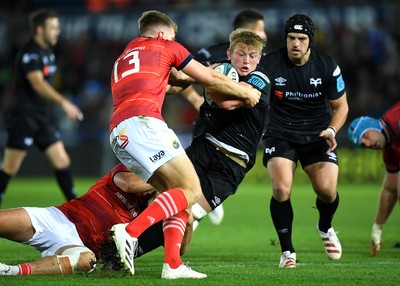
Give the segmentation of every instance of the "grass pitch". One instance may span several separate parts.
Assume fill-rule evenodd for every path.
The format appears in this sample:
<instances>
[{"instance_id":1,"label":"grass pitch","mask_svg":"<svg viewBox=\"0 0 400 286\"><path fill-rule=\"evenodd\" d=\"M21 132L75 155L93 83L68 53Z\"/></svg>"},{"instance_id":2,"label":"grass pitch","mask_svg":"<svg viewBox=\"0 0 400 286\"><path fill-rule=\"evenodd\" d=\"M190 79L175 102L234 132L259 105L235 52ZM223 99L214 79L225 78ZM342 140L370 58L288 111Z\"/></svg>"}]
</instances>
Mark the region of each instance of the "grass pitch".
<instances>
[{"instance_id":1,"label":"grass pitch","mask_svg":"<svg viewBox=\"0 0 400 286\"><path fill-rule=\"evenodd\" d=\"M339 183L340 204L333 223L343 246L343 255L339 261L330 261L325 255L321 241L316 231L318 213L315 207L315 197L308 183L294 184L292 202L295 215L293 239L297 254L298 262L296 269L279 269L280 246L269 213L269 204L271 187L267 180L264 184L243 183L236 194L224 203L225 217L220 226L211 225L206 216L195 233L189 252L182 258L196 270L207 273L209 277L203 280L189 280L165 281L160 278L163 260L163 249L160 248L136 260L136 274L132 277L124 273L105 273L98 270L88 275L60 276L0 277L0 285L111 285L115 286L130 285L300 285L400 285L400 249L392 247L396 242L400 242L400 215L398 206L385 226L383 238L385 245L378 257L370 257L370 233L376 209L380 186L380 182L369 184L347 184ZM2 208L8 208L22 206L43 206L56 205L63 202L63 198L53 178L17 178L10 183ZM0 261L10 264L27 262L40 258L39 253L27 246L0 239ZM95 178L75 178L80 195L95 182Z\"/></svg>"}]
</instances>

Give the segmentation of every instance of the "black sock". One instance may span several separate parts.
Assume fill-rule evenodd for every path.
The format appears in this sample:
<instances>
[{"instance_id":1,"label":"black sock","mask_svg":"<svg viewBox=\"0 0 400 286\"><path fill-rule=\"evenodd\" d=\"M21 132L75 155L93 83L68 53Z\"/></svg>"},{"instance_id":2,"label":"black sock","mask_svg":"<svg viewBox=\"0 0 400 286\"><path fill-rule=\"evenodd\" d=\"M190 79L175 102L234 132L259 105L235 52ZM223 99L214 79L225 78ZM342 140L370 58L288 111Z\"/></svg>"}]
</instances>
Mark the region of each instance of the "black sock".
<instances>
[{"instance_id":1,"label":"black sock","mask_svg":"<svg viewBox=\"0 0 400 286\"><path fill-rule=\"evenodd\" d=\"M0 170L0 202L1 202L3 198L11 176L7 174L2 170Z\"/></svg>"},{"instance_id":2,"label":"black sock","mask_svg":"<svg viewBox=\"0 0 400 286\"><path fill-rule=\"evenodd\" d=\"M329 228L333 225L331 225L333 217L338 207L339 203L339 194L337 193L336 199L331 203L326 203L322 201L318 198L316 200L316 206L319 212L319 218L318 227L320 231L327 232Z\"/></svg>"},{"instance_id":3,"label":"black sock","mask_svg":"<svg viewBox=\"0 0 400 286\"><path fill-rule=\"evenodd\" d=\"M71 173L69 168L64 168L66 169L57 170L56 168L55 173L55 175L58 183L65 197L68 201L73 199L77 197L76 191L73 185L73 182Z\"/></svg>"},{"instance_id":4,"label":"black sock","mask_svg":"<svg viewBox=\"0 0 400 286\"><path fill-rule=\"evenodd\" d=\"M290 199L286 201L282 202L278 202L277 200L272 197L270 203L270 211L273 222L278 235L282 251L283 252L288 250L291 252L295 252L292 242L291 236L292 234L292 226L294 215Z\"/></svg>"}]
</instances>

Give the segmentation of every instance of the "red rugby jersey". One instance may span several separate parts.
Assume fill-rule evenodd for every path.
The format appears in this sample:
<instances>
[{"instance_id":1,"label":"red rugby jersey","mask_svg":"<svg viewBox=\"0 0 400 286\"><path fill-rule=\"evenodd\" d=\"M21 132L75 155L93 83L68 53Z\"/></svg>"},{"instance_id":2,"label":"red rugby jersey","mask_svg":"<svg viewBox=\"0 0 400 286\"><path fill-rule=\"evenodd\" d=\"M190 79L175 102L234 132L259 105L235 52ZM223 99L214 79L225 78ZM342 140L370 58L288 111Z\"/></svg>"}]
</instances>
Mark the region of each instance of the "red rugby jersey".
<instances>
[{"instance_id":1,"label":"red rugby jersey","mask_svg":"<svg viewBox=\"0 0 400 286\"><path fill-rule=\"evenodd\" d=\"M137 37L128 44L123 52L115 62L111 76L111 87L114 105L114 110L110 124L110 131L123 120L138 115L154 117L163 120L161 113L171 68L174 67L179 70L185 67L188 62L193 58L187 49L177 42L166 40L159 38Z\"/></svg>"},{"instance_id":2,"label":"red rugby jersey","mask_svg":"<svg viewBox=\"0 0 400 286\"><path fill-rule=\"evenodd\" d=\"M91 187L86 194L78 198L63 204L57 207L76 227L81 239L85 245L93 251L98 258L100 244L106 243L110 237L109 230L114 224L125 223L129 222L139 215L141 211L147 206L147 200L144 200L140 194L132 194L124 192L117 187L113 182L114 175L118 172L124 171L131 172L123 164L119 164Z\"/></svg>"},{"instance_id":3,"label":"red rugby jersey","mask_svg":"<svg viewBox=\"0 0 400 286\"><path fill-rule=\"evenodd\" d=\"M389 173L397 173L400 169L400 102L398 102L390 108L380 119L388 126L391 138L392 141L390 145L383 149L383 158L386 168Z\"/></svg>"}]
</instances>

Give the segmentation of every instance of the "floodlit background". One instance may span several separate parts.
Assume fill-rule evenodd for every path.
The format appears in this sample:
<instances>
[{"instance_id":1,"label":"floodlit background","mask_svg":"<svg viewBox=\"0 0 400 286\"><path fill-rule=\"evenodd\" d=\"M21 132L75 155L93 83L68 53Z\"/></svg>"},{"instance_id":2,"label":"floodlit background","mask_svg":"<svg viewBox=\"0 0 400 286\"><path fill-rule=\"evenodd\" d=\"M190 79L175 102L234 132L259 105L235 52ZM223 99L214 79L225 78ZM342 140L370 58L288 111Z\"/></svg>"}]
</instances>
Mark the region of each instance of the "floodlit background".
<instances>
[{"instance_id":1,"label":"floodlit background","mask_svg":"<svg viewBox=\"0 0 400 286\"><path fill-rule=\"evenodd\" d=\"M72 124L59 109L55 114L67 148L71 156L74 174L99 176L115 163L114 156L108 144L108 122L112 108L109 80L113 62L130 40L138 34L137 21L143 11L156 9L167 13L179 26L177 40L183 44L194 54L199 48L228 40L234 15L243 8L255 8L264 13L268 38L267 48L271 51L283 44L283 26L286 19L294 13L306 13L313 19L317 28L314 44L322 51L332 56L341 67L346 83L350 111L348 123L356 116L367 115L378 117L399 98L400 82L399 46L400 38L399 21L400 1L322 1L302 0L258 1L160 0L0 0L0 162L6 138L5 122L9 108L13 101L13 66L17 49L29 38L28 13L41 8L53 8L59 13L61 22L61 38L55 49L60 68L55 87L81 108L86 118L81 124ZM184 145L190 144L192 123L197 113L181 95L166 98L164 113L166 121L180 136ZM51 172L46 162L36 150L32 150L23 164L20 175L42 175ZM340 147L350 147L345 126L338 135ZM37 165L38 160L44 163Z\"/></svg>"}]
</instances>

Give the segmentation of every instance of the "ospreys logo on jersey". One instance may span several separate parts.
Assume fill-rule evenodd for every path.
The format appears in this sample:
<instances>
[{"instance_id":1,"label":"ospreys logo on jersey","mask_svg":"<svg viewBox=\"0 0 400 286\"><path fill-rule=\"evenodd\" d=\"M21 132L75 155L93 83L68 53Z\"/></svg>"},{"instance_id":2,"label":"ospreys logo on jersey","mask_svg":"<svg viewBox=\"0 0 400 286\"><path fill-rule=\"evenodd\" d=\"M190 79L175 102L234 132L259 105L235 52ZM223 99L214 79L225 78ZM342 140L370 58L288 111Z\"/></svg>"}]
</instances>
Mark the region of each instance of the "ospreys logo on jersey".
<instances>
[{"instance_id":1,"label":"ospreys logo on jersey","mask_svg":"<svg viewBox=\"0 0 400 286\"><path fill-rule=\"evenodd\" d=\"M322 80L321 78L313 79L315 78L310 78L310 85L314 85L316 88L318 84L322 85Z\"/></svg>"}]
</instances>

